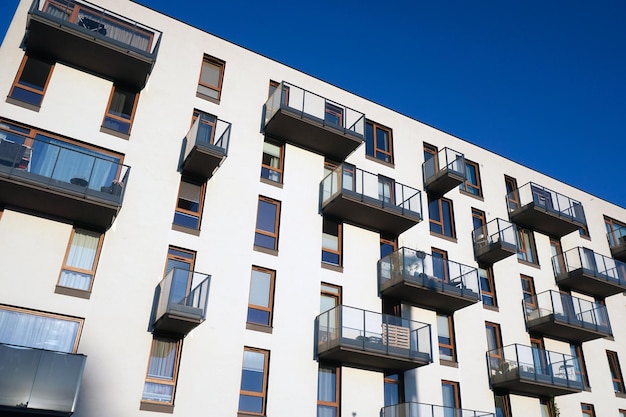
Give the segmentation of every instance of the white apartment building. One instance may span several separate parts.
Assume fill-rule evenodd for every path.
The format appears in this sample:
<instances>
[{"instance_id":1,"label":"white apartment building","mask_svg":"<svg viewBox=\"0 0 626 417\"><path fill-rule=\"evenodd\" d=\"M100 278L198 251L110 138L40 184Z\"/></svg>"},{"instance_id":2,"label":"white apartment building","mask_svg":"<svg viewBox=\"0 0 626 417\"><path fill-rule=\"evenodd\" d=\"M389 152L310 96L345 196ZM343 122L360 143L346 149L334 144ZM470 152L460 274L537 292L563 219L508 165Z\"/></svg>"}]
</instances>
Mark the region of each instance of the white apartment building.
<instances>
[{"instance_id":1,"label":"white apartment building","mask_svg":"<svg viewBox=\"0 0 626 417\"><path fill-rule=\"evenodd\" d=\"M621 366L626 366L626 209L613 204L311 76L128 0L21 0L0 50L0 382L0 416L149 416L165 412L176 416L459 417L626 417L626 390Z\"/></svg>"}]
</instances>

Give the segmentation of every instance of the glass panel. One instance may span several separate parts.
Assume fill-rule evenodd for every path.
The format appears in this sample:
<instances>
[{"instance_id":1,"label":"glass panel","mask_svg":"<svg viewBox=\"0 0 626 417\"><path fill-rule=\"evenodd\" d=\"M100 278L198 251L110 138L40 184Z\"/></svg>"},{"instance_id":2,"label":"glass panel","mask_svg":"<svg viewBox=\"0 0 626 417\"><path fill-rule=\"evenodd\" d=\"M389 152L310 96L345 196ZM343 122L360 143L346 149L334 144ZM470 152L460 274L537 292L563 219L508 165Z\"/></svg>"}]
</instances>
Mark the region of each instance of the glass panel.
<instances>
[{"instance_id":1,"label":"glass panel","mask_svg":"<svg viewBox=\"0 0 626 417\"><path fill-rule=\"evenodd\" d=\"M71 267L89 271L93 270L100 238L100 233L79 229L75 229L65 265ZM92 276L93 275L64 269L61 274L59 284L63 286L75 288L83 290L89 290Z\"/></svg>"},{"instance_id":2,"label":"glass panel","mask_svg":"<svg viewBox=\"0 0 626 417\"><path fill-rule=\"evenodd\" d=\"M244 355L241 386L242 390L262 393L263 391L265 356L263 353L245 350Z\"/></svg>"},{"instance_id":3,"label":"glass panel","mask_svg":"<svg viewBox=\"0 0 626 417\"><path fill-rule=\"evenodd\" d=\"M336 373L334 368L328 368L320 367L318 373L318 401L332 402L336 402Z\"/></svg>"},{"instance_id":4,"label":"glass panel","mask_svg":"<svg viewBox=\"0 0 626 417\"><path fill-rule=\"evenodd\" d=\"M19 80L19 84L38 90L43 92L44 87L48 78L51 68L50 64L28 57Z\"/></svg>"},{"instance_id":5,"label":"glass panel","mask_svg":"<svg viewBox=\"0 0 626 417\"><path fill-rule=\"evenodd\" d=\"M0 309L0 343L44 349L70 353L73 352L79 327L79 322L9 310Z\"/></svg>"},{"instance_id":6,"label":"glass panel","mask_svg":"<svg viewBox=\"0 0 626 417\"><path fill-rule=\"evenodd\" d=\"M253 270L251 278L250 295L250 304L263 307L269 307L271 276L270 274L262 271L257 270Z\"/></svg>"},{"instance_id":7,"label":"glass panel","mask_svg":"<svg viewBox=\"0 0 626 417\"><path fill-rule=\"evenodd\" d=\"M221 67L210 62L204 61L202 65L201 78L201 82L206 85L217 87L219 85L219 81L220 77Z\"/></svg>"},{"instance_id":8,"label":"glass panel","mask_svg":"<svg viewBox=\"0 0 626 417\"><path fill-rule=\"evenodd\" d=\"M169 380L173 380L175 362L176 360L177 342L164 340L154 339L148 367L148 377Z\"/></svg>"},{"instance_id":9,"label":"glass panel","mask_svg":"<svg viewBox=\"0 0 626 417\"><path fill-rule=\"evenodd\" d=\"M263 405L263 397L261 397L246 395L241 394L239 400L239 411L244 412L258 413L258 414L262 413Z\"/></svg>"},{"instance_id":10,"label":"glass panel","mask_svg":"<svg viewBox=\"0 0 626 417\"><path fill-rule=\"evenodd\" d=\"M276 204L275 204L261 200L259 200L258 208L257 225L257 229L272 233L276 232L275 231L277 208Z\"/></svg>"}]
</instances>

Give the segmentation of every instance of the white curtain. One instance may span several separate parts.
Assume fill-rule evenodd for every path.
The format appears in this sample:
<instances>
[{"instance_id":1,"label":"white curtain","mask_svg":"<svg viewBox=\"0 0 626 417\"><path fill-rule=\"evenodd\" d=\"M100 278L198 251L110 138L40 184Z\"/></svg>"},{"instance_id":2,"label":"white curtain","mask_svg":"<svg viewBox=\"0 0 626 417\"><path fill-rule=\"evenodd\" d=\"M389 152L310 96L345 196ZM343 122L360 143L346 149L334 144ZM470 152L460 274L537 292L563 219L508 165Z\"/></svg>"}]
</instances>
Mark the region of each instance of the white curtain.
<instances>
[{"instance_id":1,"label":"white curtain","mask_svg":"<svg viewBox=\"0 0 626 417\"><path fill-rule=\"evenodd\" d=\"M148 370L148 377L169 381L173 381L175 367L177 347L177 342L164 340L154 339L151 352ZM148 400L168 402L172 401L173 387L171 384L161 384L150 382L146 382L144 386L143 398Z\"/></svg>"},{"instance_id":2,"label":"white curtain","mask_svg":"<svg viewBox=\"0 0 626 417\"><path fill-rule=\"evenodd\" d=\"M93 271L96 256L100 237L100 233L79 229L75 229L69 250L65 266L79 269L87 271ZM89 290L92 278L92 273L84 273L72 270L62 269L59 285L84 290Z\"/></svg>"},{"instance_id":3,"label":"white curtain","mask_svg":"<svg viewBox=\"0 0 626 417\"><path fill-rule=\"evenodd\" d=\"M0 343L51 350L69 353L73 352L79 326L78 322L8 310L0 310Z\"/></svg>"}]
</instances>

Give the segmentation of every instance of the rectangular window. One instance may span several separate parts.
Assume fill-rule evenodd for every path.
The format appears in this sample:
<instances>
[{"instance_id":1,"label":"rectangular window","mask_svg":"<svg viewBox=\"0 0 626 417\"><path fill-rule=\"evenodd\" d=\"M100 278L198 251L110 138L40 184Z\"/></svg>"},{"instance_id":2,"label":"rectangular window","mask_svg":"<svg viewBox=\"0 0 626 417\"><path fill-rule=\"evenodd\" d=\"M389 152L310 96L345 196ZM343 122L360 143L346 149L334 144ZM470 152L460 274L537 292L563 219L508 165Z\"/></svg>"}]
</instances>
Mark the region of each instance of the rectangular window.
<instances>
[{"instance_id":1,"label":"rectangular window","mask_svg":"<svg viewBox=\"0 0 626 417\"><path fill-rule=\"evenodd\" d=\"M282 183L283 177L284 144L279 144L266 139L265 140L263 146L262 166L261 171L261 177L277 183Z\"/></svg>"},{"instance_id":2,"label":"rectangular window","mask_svg":"<svg viewBox=\"0 0 626 417\"><path fill-rule=\"evenodd\" d=\"M481 293L482 301L483 305L497 307L497 301L495 288L495 284L493 276L493 271L491 267L484 268L480 266L478 269L480 281Z\"/></svg>"},{"instance_id":3,"label":"rectangular window","mask_svg":"<svg viewBox=\"0 0 626 417\"><path fill-rule=\"evenodd\" d=\"M625 393L624 382L618 357L617 353L612 351L607 350L606 353L609 364L614 391L617 393Z\"/></svg>"},{"instance_id":4,"label":"rectangular window","mask_svg":"<svg viewBox=\"0 0 626 417\"><path fill-rule=\"evenodd\" d=\"M274 295L275 275L275 271L255 266L253 266L251 276L249 297L247 319L247 323L270 327L272 323L273 299Z\"/></svg>"},{"instance_id":5,"label":"rectangular window","mask_svg":"<svg viewBox=\"0 0 626 417\"><path fill-rule=\"evenodd\" d=\"M395 181L392 179L378 174L378 197L380 201L387 205L395 205Z\"/></svg>"},{"instance_id":6,"label":"rectangular window","mask_svg":"<svg viewBox=\"0 0 626 417\"><path fill-rule=\"evenodd\" d=\"M22 61L15 79L9 94L10 98L32 105L36 107L40 107L51 76L54 65L44 61L25 55Z\"/></svg>"},{"instance_id":7,"label":"rectangular window","mask_svg":"<svg viewBox=\"0 0 626 417\"><path fill-rule=\"evenodd\" d=\"M510 400L508 395L494 395L495 411L495 417L511 417L511 413Z\"/></svg>"},{"instance_id":8,"label":"rectangular window","mask_svg":"<svg viewBox=\"0 0 626 417\"><path fill-rule=\"evenodd\" d=\"M518 259L529 263L538 264L537 254L533 232L527 229L517 226L517 253Z\"/></svg>"},{"instance_id":9,"label":"rectangular window","mask_svg":"<svg viewBox=\"0 0 626 417\"><path fill-rule=\"evenodd\" d=\"M544 398L540 399L540 403L541 417L554 417L554 414L551 400L543 399Z\"/></svg>"},{"instance_id":10,"label":"rectangular window","mask_svg":"<svg viewBox=\"0 0 626 417\"><path fill-rule=\"evenodd\" d=\"M323 365L320 364L318 370L318 382L317 405L317 417L336 417L340 416L340 374L341 368L333 366Z\"/></svg>"},{"instance_id":11,"label":"rectangular window","mask_svg":"<svg viewBox=\"0 0 626 417\"><path fill-rule=\"evenodd\" d=\"M324 217L323 220L322 245L322 262L337 266L342 266L342 224L335 220Z\"/></svg>"},{"instance_id":12,"label":"rectangular window","mask_svg":"<svg viewBox=\"0 0 626 417\"><path fill-rule=\"evenodd\" d=\"M366 141L366 154L377 159L388 163L393 164L393 154L392 131L388 128L371 121L367 120L366 123L365 137Z\"/></svg>"},{"instance_id":13,"label":"rectangular window","mask_svg":"<svg viewBox=\"0 0 626 417\"><path fill-rule=\"evenodd\" d=\"M431 248L431 254L433 266L432 265L433 271L433 277L437 278L442 281L447 282L449 281L449 269L447 259L448 261L448 254L446 251L434 248Z\"/></svg>"},{"instance_id":14,"label":"rectangular window","mask_svg":"<svg viewBox=\"0 0 626 417\"><path fill-rule=\"evenodd\" d=\"M446 408L450 408L461 409L461 403L459 383L458 382L448 381L442 380L442 390L443 406ZM452 410L447 409L445 415L446 417L450 416L451 417L456 415L456 413L450 412Z\"/></svg>"},{"instance_id":15,"label":"rectangular window","mask_svg":"<svg viewBox=\"0 0 626 417\"><path fill-rule=\"evenodd\" d=\"M620 409L619 412L619 417L626 417L626 410Z\"/></svg>"},{"instance_id":16,"label":"rectangular window","mask_svg":"<svg viewBox=\"0 0 626 417\"><path fill-rule=\"evenodd\" d=\"M490 364L491 369L499 369L500 365L504 359L503 355L501 334L500 329L500 325L496 323L489 322L485 322L485 326L487 342L487 347Z\"/></svg>"},{"instance_id":17,"label":"rectangular window","mask_svg":"<svg viewBox=\"0 0 626 417\"><path fill-rule=\"evenodd\" d=\"M595 413L594 406L590 404L581 403L581 407L582 417L595 417Z\"/></svg>"},{"instance_id":18,"label":"rectangular window","mask_svg":"<svg viewBox=\"0 0 626 417\"><path fill-rule=\"evenodd\" d=\"M123 135L129 135L130 133L139 96L136 91L127 89L114 85L112 88L106 113L104 118L102 127L106 129L120 133Z\"/></svg>"},{"instance_id":19,"label":"rectangular window","mask_svg":"<svg viewBox=\"0 0 626 417\"><path fill-rule=\"evenodd\" d=\"M203 58L200 76L197 91L197 97L204 98L219 103L221 96L222 85L225 66L225 62L211 56L205 55Z\"/></svg>"},{"instance_id":20,"label":"rectangular window","mask_svg":"<svg viewBox=\"0 0 626 417\"><path fill-rule=\"evenodd\" d=\"M66 252L63 265L58 282L58 286L90 292L92 288L95 273L104 237L104 234L83 229L77 228L73 228Z\"/></svg>"},{"instance_id":21,"label":"rectangular window","mask_svg":"<svg viewBox=\"0 0 626 417\"><path fill-rule=\"evenodd\" d=\"M179 188L176 208L173 223L176 225L190 229L199 230L200 228L205 192L206 183L182 176Z\"/></svg>"},{"instance_id":22,"label":"rectangular window","mask_svg":"<svg viewBox=\"0 0 626 417\"><path fill-rule=\"evenodd\" d=\"M380 235L380 257L381 259L394 252L397 251L398 247L397 239L396 237L384 236Z\"/></svg>"},{"instance_id":23,"label":"rectangular window","mask_svg":"<svg viewBox=\"0 0 626 417\"><path fill-rule=\"evenodd\" d=\"M456 361L453 318L452 315L437 314L437 327L438 335L439 353L440 359L451 361Z\"/></svg>"},{"instance_id":24,"label":"rectangular window","mask_svg":"<svg viewBox=\"0 0 626 417\"><path fill-rule=\"evenodd\" d=\"M274 251L278 249L279 220L280 216L280 202L259 195L254 245L261 248L269 249Z\"/></svg>"},{"instance_id":25,"label":"rectangular window","mask_svg":"<svg viewBox=\"0 0 626 417\"><path fill-rule=\"evenodd\" d=\"M385 407L394 405L404 403L404 373L398 374L385 374L384 379L384 405Z\"/></svg>"},{"instance_id":26,"label":"rectangular window","mask_svg":"<svg viewBox=\"0 0 626 417\"><path fill-rule=\"evenodd\" d=\"M195 109L194 108L192 119L192 125L200 117L200 121L198 125L198 130L196 134L196 143L210 144L214 144L215 138L215 133L217 122L217 116Z\"/></svg>"},{"instance_id":27,"label":"rectangular window","mask_svg":"<svg viewBox=\"0 0 626 417\"><path fill-rule=\"evenodd\" d=\"M534 283L534 279L530 276L520 275L522 291L523 293L523 300L526 306L531 309L536 308L536 295Z\"/></svg>"},{"instance_id":28,"label":"rectangular window","mask_svg":"<svg viewBox=\"0 0 626 417\"><path fill-rule=\"evenodd\" d=\"M268 98L272 96L275 91L279 88L280 84L280 83L276 81L270 80L269 85L268 94Z\"/></svg>"},{"instance_id":29,"label":"rectangular window","mask_svg":"<svg viewBox=\"0 0 626 417\"><path fill-rule=\"evenodd\" d=\"M267 391L267 384L269 361L269 351L246 347L244 351L238 411L242 413L257 415L265 415Z\"/></svg>"},{"instance_id":30,"label":"rectangular window","mask_svg":"<svg viewBox=\"0 0 626 417\"><path fill-rule=\"evenodd\" d=\"M472 208L472 214L473 230L480 228L486 224L486 221L485 212L474 208Z\"/></svg>"},{"instance_id":31,"label":"rectangular window","mask_svg":"<svg viewBox=\"0 0 626 417\"><path fill-rule=\"evenodd\" d=\"M589 385L588 375L587 374L585 361L581 344L570 344L570 354L574 357L578 358L578 362L574 361L574 370L576 375L581 375L584 383L587 388Z\"/></svg>"},{"instance_id":32,"label":"rectangular window","mask_svg":"<svg viewBox=\"0 0 626 417\"><path fill-rule=\"evenodd\" d=\"M452 201L445 198L438 198L440 199L429 200L429 215L430 231L434 233L454 238L455 236L454 218Z\"/></svg>"},{"instance_id":33,"label":"rectangular window","mask_svg":"<svg viewBox=\"0 0 626 417\"><path fill-rule=\"evenodd\" d=\"M466 178L464 182L460 186L461 190L475 196L482 197L481 179L480 178L479 165L476 163L471 161L465 160L466 166Z\"/></svg>"},{"instance_id":34,"label":"rectangular window","mask_svg":"<svg viewBox=\"0 0 626 417\"><path fill-rule=\"evenodd\" d=\"M343 112L343 108L328 102L326 102L325 107L325 122L339 127L343 127L343 119L344 115Z\"/></svg>"},{"instance_id":35,"label":"rectangular window","mask_svg":"<svg viewBox=\"0 0 626 417\"><path fill-rule=\"evenodd\" d=\"M147 374L144 386L142 401L147 402L165 405L172 405L174 400L174 395L177 379L182 340L173 340L164 338L154 337L152 343L148 366Z\"/></svg>"},{"instance_id":36,"label":"rectangular window","mask_svg":"<svg viewBox=\"0 0 626 417\"><path fill-rule=\"evenodd\" d=\"M190 271L194 270L195 258L195 252L180 248L170 246L168 250L165 274L169 273L174 268Z\"/></svg>"},{"instance_id":37,"label":"rectangular window","mask_svg":"<svg viewBox=\"0 0 626 417\"><path fill-rule=\"evenodd\" d=\"M624 223L606 216L604 216L604 220L607 234L609 241L610 247L616 247L626 245L626 224Z\"/></svg>"},{"instance_id":38,"label":"rectangular window","mask_svg":"<svg viewBox=\"0 0 626 417\"><path fill-rule=\"evenodd\" d=\"M505 185L506 189L508 206L511 211L516 209L520 206L520 202L518 188L516 179L505 175Z\"/></svg>"},{"instance_id":39,"label":"rectangular window","mask_svg":"<svg viewBox=\"0 0 626 417\"><path fill-rule=\"evenodd\" d=\"M327 311L341 304L342 288L331 284L321 283L320 302L320 313Z\"/></svg>"}]
</instances>

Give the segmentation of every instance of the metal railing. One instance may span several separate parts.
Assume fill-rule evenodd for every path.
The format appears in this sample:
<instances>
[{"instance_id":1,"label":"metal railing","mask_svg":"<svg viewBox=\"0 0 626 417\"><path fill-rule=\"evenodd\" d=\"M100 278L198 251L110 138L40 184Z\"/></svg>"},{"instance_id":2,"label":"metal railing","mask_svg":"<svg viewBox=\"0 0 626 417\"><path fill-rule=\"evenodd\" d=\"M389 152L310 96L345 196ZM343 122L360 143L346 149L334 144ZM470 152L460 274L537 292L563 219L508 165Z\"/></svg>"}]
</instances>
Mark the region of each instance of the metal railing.
<instances>
[{"instance_id":1,"label":"metal railing","mask_svg":"<svg viewBox=\"0 0 626 417\"><path fill-rule=\"evenodd\" d=\"M165 313L182 313L186 315L192 315L201 320L205 320L210 280L210 275L184 269L177 268L173 268L157 286L158 297L155 320L159 320Z\"/></svg>"},{"instance_id":2,"label":"metal railing","mask_svg":"<svg viewBox=\"0 0 626 417\"><path fill-rule=\"evenodd\" d=\"M585 224L586 222L584 211L582 204L578 201L537 184L530 182L507 194L507 204L510 212L516 211L519 207L523 207L534 202L535 207L539 207L547 211L572 220Z\"/></svg>"},{"instance_id":3,"label":"metal railing","mask_svg":"<svg viewBox=\"0 0 626 417\"><path fill-rule=\"evenodd\" d=\"M516 226L512 223L503 219L497 218L479 227L472 231L472 238L475 246L480 246L491 245L499 242L510 245L515 246L517 245L517 241Z\"/></svg>"},{"instance_id":4,"label":"metal railing","mask_svg":"<svg viewBox=\"0 0 626 417\"><path fill-rule=\"evenodd\" d=\"M231 123L218 119L214 123L206 123L202 121L201 117L198 117L188 132L185 138L185 156L186 158L195 146L206 148L213 148L227 156L230 141Z\"/></svg>"},{"instance_id":5,"label":"metal railing","mask_svg":"<svg viewBox=\"0 0 626 417\"><path fill-rule=\"evenodd\" d=\"M384 407L380 411L380 417L496 417L494 413L443 406L416 402L408 402Z\"/></svg>"},{"instance_id":6,"label":"metal railing","mask_svg":"<svg viewBox=\"0 0 626 417\"><path fill-rule=\"evenodd\" d=\"M614 259L600 254L586 248L580 247L576 247L561 254L555 255L552 259L553 270L557 279L568 276L568 274L574 271L581 270L585 273L614 284L626 287L626 263Z\"/></svg>"},{"instance_id":7,"label":"metal railing","mask_svg":"<svg viewBox=\"0 0 626 417\"><path fill-rule=\"evenodd\" d=\"M424 183L429 183L432 179L437 177L442 171L460 176L465 178L466 174L466 168L464 154L446 147L438 151L438 153L425 161L422 166Z\"/></svg>"}]
</instances>

